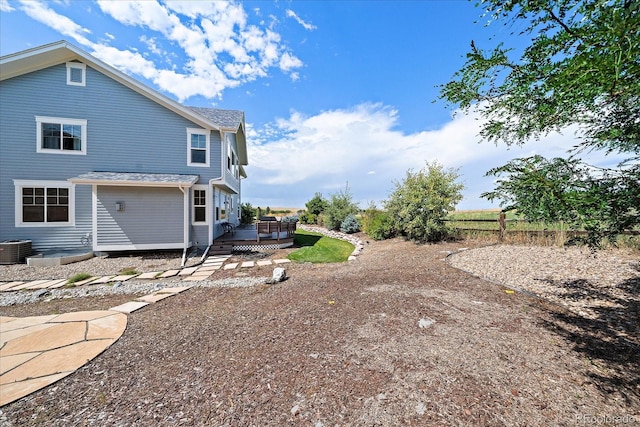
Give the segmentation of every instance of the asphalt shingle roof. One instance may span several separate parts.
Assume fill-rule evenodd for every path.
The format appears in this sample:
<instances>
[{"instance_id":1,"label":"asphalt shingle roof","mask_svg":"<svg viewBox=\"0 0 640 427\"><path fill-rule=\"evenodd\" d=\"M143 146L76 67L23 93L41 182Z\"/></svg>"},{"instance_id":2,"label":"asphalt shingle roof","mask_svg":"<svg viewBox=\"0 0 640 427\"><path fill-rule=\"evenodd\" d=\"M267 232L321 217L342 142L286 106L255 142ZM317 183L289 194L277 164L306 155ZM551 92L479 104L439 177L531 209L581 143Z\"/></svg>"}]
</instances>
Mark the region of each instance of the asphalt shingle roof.
<instances>
[{"instance_id":1,"label":"asphalt shingle roof","mask_svg":"<svg viewBox=\"0 0 640 427\"><path fill-rule=\"evenodd\" d=\"M191 185L198 181L199 175L170 174L150 173L132 173L110 172L89 172L71 179L71 180L86 181L98 181L121 182L138 182L142 184L146 183L157 184L174 184Z\"/></svg>"},{"instance_id":2,"label":"asphalt shingle roof","mask_svg":"<svg viewBox=\"0 0 640 427\"><path fill-rule=\"evenodd\" d=\"M244 112L239 110L227 110L211 108L195 107L186 107L226 129L237 129L244 120Z\"/></svg>"}]
</instances>

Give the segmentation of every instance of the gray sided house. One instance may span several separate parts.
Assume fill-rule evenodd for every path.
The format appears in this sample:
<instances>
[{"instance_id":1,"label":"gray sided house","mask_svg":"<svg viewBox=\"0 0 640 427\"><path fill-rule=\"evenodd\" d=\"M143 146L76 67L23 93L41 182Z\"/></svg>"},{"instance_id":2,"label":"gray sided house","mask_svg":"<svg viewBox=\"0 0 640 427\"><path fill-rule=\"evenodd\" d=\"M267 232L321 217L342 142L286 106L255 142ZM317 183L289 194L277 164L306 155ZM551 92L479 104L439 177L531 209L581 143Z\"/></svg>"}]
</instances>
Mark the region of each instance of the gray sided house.
<instances>
[{"instance_id":1,"label":"gray sided house","mask_svg":"<svg viewBox=\"0 0 640 427\"><path fill-rule=\"evenodd\" d=\"M153 90L69 43L63 41L0 57L0 240L31 240L35 249L65 249L89 246L95 251L185 249L195 246L206 247L223 233L222 223L238 224L241 199L241 179L246 177L247 156L244 115L242 111L186 107Z\"/></svg>"}]
</instances>

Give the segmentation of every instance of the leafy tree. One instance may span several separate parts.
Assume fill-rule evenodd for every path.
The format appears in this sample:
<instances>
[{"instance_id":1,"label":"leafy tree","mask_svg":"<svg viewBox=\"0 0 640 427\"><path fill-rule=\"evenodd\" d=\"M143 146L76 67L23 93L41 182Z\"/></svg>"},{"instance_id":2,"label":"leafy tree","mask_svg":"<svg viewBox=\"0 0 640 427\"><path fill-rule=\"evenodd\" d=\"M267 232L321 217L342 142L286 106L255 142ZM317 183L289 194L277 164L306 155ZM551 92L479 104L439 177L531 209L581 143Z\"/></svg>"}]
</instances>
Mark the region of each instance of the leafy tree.
<instances>
[{"instance_id":1,"label":"leafy tree","mask_svg":"<svg viewBox=\"0 0 640 427\"><path fill-rule=\"evenodd\" d=\"M356 214L359 210L358 205L354 202L347 183L345 190L342 190L337 193L331 195L324 212L324 222L327 228L331 230L338 230L347 216L351 214Z\"/></svg>"},{"instance_id":2,"label":"leafy tree","mask_svg":"<svg viewBox=\"0 0 640 427\"><path fill-rule=\"evenodd\" d=\"M448 229L445 221L449 212L453 211L456 205L462 198L463 185L456 182L459 176L456 169L446 170L436 161L431 163L427 162L423 169L417 172L407 171L405 179L401 182L395 182L396 188L384 204L396 230L410 239L423 242L443 240L447 235Z\"/></svg>"},{"instance_id":3,"label":"leafy tree","mask_svg":"<svg viewBox=\"0 0 640 427\"><path fill-rule=\"evenodd\" d=\"M327 200L323 198L321 193L316 192L313 198L308 201L305 205L309 213L317 216L318 215L324 212L328 204Z\"/></svg>"},{"instance_id":4,"label":"leafy tree","mask_svg":"<svg viewBox=\"0 0 640 427\"><path fill-rule=\"evenodd\" d=\"M485 120L480 135L484 140L518 145L573 125L577 128L576 136L578 143L571 152L575 156L586 150L601 150L607 153L627 154L628 159L617 166L617 170L595 171L575 157L565 160L517 159L501 168L492 169L488 174L507 174L507 178L495 192L486 193L486 197L503 199L502 204L530 214L541 208L549 221L556 221L574 215L573 227L583 227L590 232L589 241L596 242L604 236L603 230L614 231L640 223L636 208L638 199L629 196L633 191L633 182L640 178L636 163L640 157L640 2L632 0L560 0L556 1L484 0L479 3L491 23L500 22L512 30L510 37L526 37L528 46L519 53L500 44L488 51L480 50L472 40L466 63L441 90L441 97L467 111L475 107ZM554 166L562 169L545 177L546 185L563 190L546 192L543 204L526 190L542 171L550 172ZM597 225L585 209L598 203L621 212L611 220L598 215ZM583 180L569 179L568 170L579 170Z\"/></svg>"},{"instance_id":5,"label":"leafy tree","mask_svg":"<svg viewBox=\"0 0 640 427\"><path fill-rule=\"evenodd\" d=\"M604 239L614 241L618 233L631 228L637 223L640 212L640 182L637 178L640 174L640 165L635 165L635 171L624 170L616 172L588 167L574 159L557 158L548 160L540 156L535 156L527 158L516 159L501 167L491 169L487 174L500 177L506 174L507 179L498 179L495 190L481 195L491 200L500 199L507 205L506 210L517 208L520 213L530 220L550 223L560 221L567 224L573 229L585 229L588 233L586 238L573 239L583 241L593 248L598 247Z\"/></svg>"}]
</instances>

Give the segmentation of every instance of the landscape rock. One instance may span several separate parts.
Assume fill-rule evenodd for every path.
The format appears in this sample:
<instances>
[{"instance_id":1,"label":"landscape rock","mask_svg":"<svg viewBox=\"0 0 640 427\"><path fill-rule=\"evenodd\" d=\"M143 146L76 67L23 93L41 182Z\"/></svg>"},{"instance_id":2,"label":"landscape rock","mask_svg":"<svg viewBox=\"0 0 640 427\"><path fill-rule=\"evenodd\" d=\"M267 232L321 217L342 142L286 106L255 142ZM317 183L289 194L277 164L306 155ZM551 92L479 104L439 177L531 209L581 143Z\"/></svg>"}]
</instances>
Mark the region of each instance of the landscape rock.
<instances>
[{"instance_id":1,"label":"landscape rock","mask_svg":"<svg viewBox=\"0 0 640 427\"><path fill-rule=\"evenodd\" d=\"M272 277L265 283L269 284L273 284L278 283L283 281L287 278L285 269L281 267L276 267L273 271Z\"/></svg>"}]
</instances>

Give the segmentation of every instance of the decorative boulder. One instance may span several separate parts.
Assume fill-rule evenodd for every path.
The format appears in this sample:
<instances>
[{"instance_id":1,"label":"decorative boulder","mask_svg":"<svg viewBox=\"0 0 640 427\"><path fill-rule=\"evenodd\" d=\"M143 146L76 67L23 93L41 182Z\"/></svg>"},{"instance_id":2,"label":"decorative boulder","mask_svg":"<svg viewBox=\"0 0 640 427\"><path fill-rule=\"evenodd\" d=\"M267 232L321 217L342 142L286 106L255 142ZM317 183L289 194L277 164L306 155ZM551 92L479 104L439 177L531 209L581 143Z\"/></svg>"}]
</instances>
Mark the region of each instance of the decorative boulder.
<instances>
[{"instance_id":1,"label":"decorative boulder","mask_svg":"<svg viewBox=\"0 0 640 427\"><path fill-rule=\"evenodd\" d=\"M281 267L278 267L273 270L273 273L272 278L267 281L267 283L272 284L278 283L283 281L287 278L285 269Z\"/></svg>"}]
</instances>

